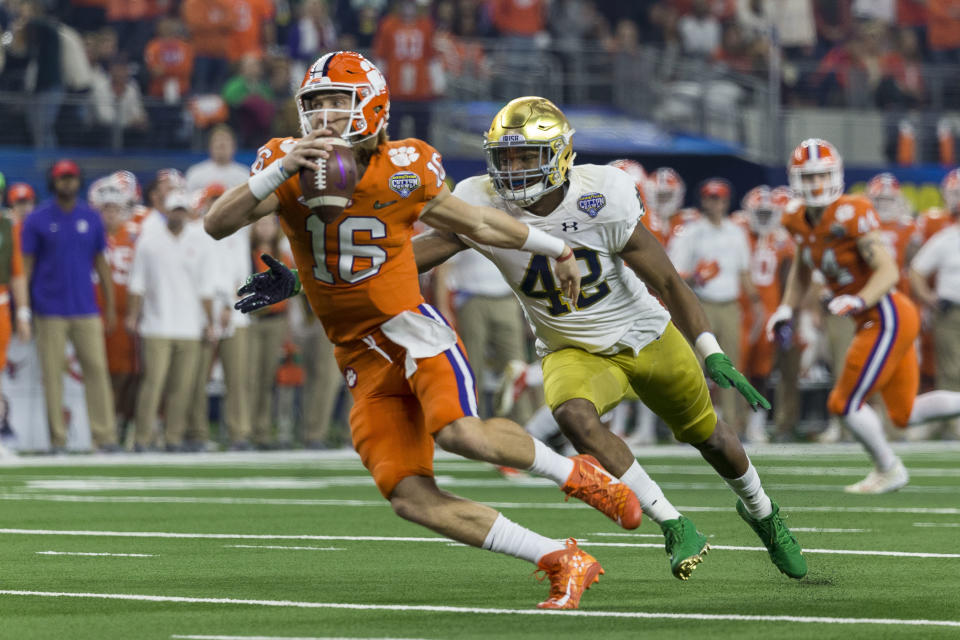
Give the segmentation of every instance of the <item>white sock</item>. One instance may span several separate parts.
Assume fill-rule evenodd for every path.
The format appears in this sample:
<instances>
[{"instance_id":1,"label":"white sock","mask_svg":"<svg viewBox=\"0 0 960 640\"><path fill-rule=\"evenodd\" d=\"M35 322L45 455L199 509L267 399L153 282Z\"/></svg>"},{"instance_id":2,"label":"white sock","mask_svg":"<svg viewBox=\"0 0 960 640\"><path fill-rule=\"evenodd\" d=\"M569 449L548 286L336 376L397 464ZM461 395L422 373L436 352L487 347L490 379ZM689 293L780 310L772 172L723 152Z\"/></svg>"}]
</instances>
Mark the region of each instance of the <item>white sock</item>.
<instances>
[{"instance_id":1,"label":"white sock","mask_svg":"<svg viewBox=\"0 0 960 640\"><path fill-rule=\"evenodd\" d=\"M842 421L850 430L853 435L865 448L879 471L884 472L889 470L896 464L897 458L886 438L880 419L876 413L866 402L857 410L840 417Z\"/></svg>"},{"instance_id":2,"label":"white sock","mask_svg":"<svg viewBox=\"0 0 960 640\"><path fill-rule=\"evenodd\" d=\"M551 552L563 549L564 545L558 541L550 539L517 524L506 518L499 513L497 518L491 527L482 545L483 549L505 554L537 564L541 557Z\"/></svg>"},{"instance_id":3,"label":"white sock","mask_svg":"<svg viewBox=\"0 0 960 640\"><path fill-rule=\"evenodd\" d=\"M621 476L620 481L626 485L634 492L645 515L658 524L665 521L679 518L681 513L666 499L662 490L657 483L653 481L635 459L632 464L625 473Z\"/></svg>"},{"instance_id":4,"label":"white sock","mask_svg":"<svg viewBox=\"0 0 960 640\"><path fill-rule=\"evenodd\" d=\"M550 439L560 432L560 428L553 416L552 412L548 405L543 405L534 413L524 426L524 428L535 440L545 441Z\"/></svg>"},{"instance_id":5,"label":"white sock","mask_svg":"<svg viewBox=\"0 0 960 640\"><path fill-rule=\"evenodd\" d=\"M725 482L741 499L749 514L754 518L761 519L769 516L772 512L772 504L770 498L766 495L756 470L752 463L748 462L748 469L741 477L733 479L724 478Z\"/></svg>"},{"instance_id":6,"label":"white sock","mask_svg":"<svg viewBox=\"0 0 960 640\"><path fill-rule=\"evenodd\" d=\"M960 392L939 390L926 393L916 397L909 419L909 424L911 425L932 420L947 419L960 415Z\"/></svg>"},{"instance_id":7,"label":"white sock","mask_svg":"<svg viewBox=\"0 0 960 640\"><path fill-rule=\"evenodd\" d=\"M528 470L533 474L551 479L559 486L563 486L574 469L574 461L555 452L542 442L534 438L535 454L534 462Z\"/></svg>"}]
</instances>

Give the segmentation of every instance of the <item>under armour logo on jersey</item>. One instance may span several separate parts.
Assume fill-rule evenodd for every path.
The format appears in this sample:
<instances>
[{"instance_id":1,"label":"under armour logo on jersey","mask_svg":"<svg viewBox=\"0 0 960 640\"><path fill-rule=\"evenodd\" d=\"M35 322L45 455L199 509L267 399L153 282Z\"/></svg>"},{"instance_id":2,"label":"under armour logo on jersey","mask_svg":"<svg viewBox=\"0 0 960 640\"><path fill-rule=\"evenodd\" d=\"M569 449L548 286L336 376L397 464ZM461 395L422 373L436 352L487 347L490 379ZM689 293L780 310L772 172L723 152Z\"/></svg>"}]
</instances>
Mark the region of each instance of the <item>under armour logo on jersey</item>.
<instances>
[{"instance_id":1,"label":"under armour logo on jersey","mask_svg":"<svg viewBox=\"0 0 960 640\"><path fill-rule=\"evenodd\" d=\"M578 231L578 221L566 221L561 224L562 232Z\"/></svg>"}]
</instances>

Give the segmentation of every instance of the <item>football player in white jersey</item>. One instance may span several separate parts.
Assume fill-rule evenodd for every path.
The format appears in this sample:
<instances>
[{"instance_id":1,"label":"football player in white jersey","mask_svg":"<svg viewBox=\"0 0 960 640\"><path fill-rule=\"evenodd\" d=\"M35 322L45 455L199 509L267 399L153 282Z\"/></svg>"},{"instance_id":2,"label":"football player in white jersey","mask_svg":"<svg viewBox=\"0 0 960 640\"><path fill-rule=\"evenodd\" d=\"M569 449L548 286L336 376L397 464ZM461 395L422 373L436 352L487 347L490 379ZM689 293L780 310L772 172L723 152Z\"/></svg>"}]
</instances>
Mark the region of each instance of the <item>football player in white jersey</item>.
<instances>
[{"instance_id":1,"label":"football player in white jersey","mask_svg":"<svg viewBox=\"0 0 960 640\"><path fill-rule=\"evenodd\" d=\"M603 426L599 418L633 392L671 428L677 440L694 445L739 497L735 509L763 540L776 567L790 577L801 579L808 570L799 545L781 519L778 507L764 492L757 473L730 427L717 420L699 362L687 341L694 343L709 375L722 387L735 386L754 407L770 405L733 366L719 347L697 298L676 272L657 240L640 222L645 212L632 179L614 166L573 165L572 130L564 114L548 100L536 96L513 99L496 115L484 143L489 174L461 181L453 193L472 204L497 207L521 221L565 239L582 267L581 291L576 301L566 300L552 274L549 257L481 245L459 236L428 231L413 240L419 269L424 272L466 248L474 248L495 263L517 295L537 338L538 352L543 358L545 397L563 431L579 451L593 455L636 494L645 513L662 527L673 575L685 581L709 547L706 537L664 497L662 490L640 466L625 443ZM644 284L657 291L670 313L657 302Z\"/></svg>"}]
</instances>

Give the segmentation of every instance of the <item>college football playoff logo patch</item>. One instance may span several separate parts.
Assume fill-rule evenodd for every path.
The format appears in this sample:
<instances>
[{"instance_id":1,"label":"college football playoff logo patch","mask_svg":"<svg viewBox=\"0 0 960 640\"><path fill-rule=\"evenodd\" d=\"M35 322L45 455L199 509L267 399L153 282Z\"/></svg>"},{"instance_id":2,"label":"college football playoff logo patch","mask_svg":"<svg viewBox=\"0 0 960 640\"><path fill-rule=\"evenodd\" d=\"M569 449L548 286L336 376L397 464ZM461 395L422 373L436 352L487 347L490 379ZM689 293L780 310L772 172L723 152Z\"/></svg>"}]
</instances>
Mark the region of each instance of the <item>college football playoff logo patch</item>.
<instances>
[{"instance_id":1,"label":"college football playoff logo patch","mask_svg":"<svg viewBox=\"0 0 960 640\"><path fill-rule=\"evenodd\" d=\"M577 200L577 207L591 217L596 217L601 209L604 208L606 203L605 196L599 193L590 193L582 196Z\"/></svg>"},{"instance_id":2,"label":"college football playoff logo patch","mask_svg":"<svg viewBox=\"0 0 960 640\"><path fill-rule=\"evenodd\" d=\"M401 171L390 176L389 181L389 188L395 192L403 198L407 198L412 192L421 186L420 176L415 173L410 171Z\"/></svg>"}]
</instances>

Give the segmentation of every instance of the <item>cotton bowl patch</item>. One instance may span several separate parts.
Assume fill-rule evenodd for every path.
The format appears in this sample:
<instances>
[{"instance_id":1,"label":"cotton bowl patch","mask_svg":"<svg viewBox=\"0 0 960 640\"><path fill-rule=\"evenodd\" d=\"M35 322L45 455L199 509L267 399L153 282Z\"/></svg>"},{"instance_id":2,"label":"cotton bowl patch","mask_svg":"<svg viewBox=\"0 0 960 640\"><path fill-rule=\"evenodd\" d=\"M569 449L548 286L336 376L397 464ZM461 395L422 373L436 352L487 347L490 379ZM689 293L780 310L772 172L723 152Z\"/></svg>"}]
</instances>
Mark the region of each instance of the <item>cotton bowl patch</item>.
<instances>
[{"instance_id":1,"label":"cotton bowl patch","mask_svg":"<svg viewBox=\"0 0 960 640\"><path fill-rule=\"evenodd\" d=\"M390 176L389 181L389 187L403 198L407 198L412 192L421 186L420 176L415 173L408 171L401 171Z\"/></svg>"},{"instance_id":2,"label":"cotton bowl patch","mask_svg":"<svg viewBox=\"0 0 960 640\"><path fill-rule=\"evenodd\" d=\"M577 205L580 210L586 213L591 217L596 217L601 209L605 206L606 203L605 196L599 193L590 193L582 196L577 200Z\"/></svg>"}]
</instances>

